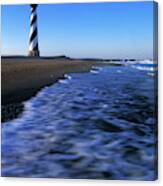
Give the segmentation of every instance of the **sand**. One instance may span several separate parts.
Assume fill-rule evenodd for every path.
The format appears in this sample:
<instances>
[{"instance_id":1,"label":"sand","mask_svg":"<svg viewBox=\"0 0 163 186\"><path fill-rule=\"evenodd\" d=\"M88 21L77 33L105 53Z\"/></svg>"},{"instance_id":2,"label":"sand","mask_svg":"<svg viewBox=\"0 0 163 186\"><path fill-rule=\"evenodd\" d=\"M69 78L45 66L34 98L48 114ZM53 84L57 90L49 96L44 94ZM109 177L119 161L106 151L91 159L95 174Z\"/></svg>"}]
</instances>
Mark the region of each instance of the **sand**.
<instances>
[{"instance_id":1,"label":"sand","mask_svg":"<svg viewBox=\"0 0 163 186\"><path fill-rule=\"evenodd\" d=\"M2 97L2 105L20 102L28 99L35 94L35 93L46 85L49 85L59 80L57 79L63 78L65 73L81 72L85 72L90 70L92 66L96 64L95 62L91 62L71 61L52 61L48 60L32 61L28 61L22 60L21 62L14 60L7 61L3 60L2 61L2 75L1 73L2 81L2 93L1 91Z\"/></svg>"},{"instance_id":2,"label":"sand","mask_svg":"<svg viewBox=\"0 0 163 186\"><path fill-rule=\"evenodd\" d=\"M19 113L23 110L22 102L26 101L36 94L39 90L45 86L47 86L57 82L59 78L64 78L64 74L71 73L82 72L86 72L90 71L91 67L95 65L100 65L100 63L95 62L91 61L69 60L64 60L42 59L33 59L27 58L21 59L17 58L3 59L2 57L1 64L1 96L2 102L1 100L2 106L2 121L6 121L17 117Z\"/></svg>"}]
</instances>

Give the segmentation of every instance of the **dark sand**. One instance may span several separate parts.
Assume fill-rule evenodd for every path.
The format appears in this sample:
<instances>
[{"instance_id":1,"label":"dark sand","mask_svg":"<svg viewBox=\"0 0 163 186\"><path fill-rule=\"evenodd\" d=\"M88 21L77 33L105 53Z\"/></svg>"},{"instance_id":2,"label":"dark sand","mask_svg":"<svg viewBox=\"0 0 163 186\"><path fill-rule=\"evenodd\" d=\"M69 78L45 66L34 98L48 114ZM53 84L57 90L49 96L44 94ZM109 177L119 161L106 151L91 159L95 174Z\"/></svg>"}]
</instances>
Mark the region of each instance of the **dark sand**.
<instances>
[{"instance_id":1,"label":"dark sand","mask_svg":"<svg viewBox=\"0 0 163 186\"><path fill-rule=\"evenodd\" d=\"M2 57L1 68L1 88L2 118L2 122L12 119L18 116L23 109L22 102L27 100L31 97L35 95L39 90L45 86L50 85L56 82L61 78L64 78L64 74L71 73L82 72L86 72L90 70L93 65L99 65L101 64L96 62L90 61L65 60L43 59L33 59L28 58L20 59L16 58L4 59Z\"/></svg>"}]
</instances>

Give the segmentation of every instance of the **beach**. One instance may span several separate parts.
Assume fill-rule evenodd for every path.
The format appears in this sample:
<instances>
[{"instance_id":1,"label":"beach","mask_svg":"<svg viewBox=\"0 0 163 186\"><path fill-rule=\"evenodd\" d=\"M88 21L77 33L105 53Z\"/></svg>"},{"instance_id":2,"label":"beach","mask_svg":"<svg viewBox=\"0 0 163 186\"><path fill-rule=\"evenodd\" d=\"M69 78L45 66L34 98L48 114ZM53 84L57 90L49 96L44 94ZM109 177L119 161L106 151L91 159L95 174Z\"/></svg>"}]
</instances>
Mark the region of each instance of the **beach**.
<instances>
[{"instance_id":1,"label":"beach","mask_svg":"<svg viewBox=\"0 0 163 186\"><path fill-rule=\"evenodd\" d=\"M45 63L43 69L38 70L41 63L37 65L36 78L32 72L31 74L28 66L20 78L25 78L25 75L34 76L33 81L26 83L30 89L30 84L37 87L38 83L34 83L37 78L39 82L43 73L47 79L41 90L32 95L21 106L20 102L6 104L5 107L8 111L6 114L6 122L2 124L2 176L8 177L59 178L93 179L128 180L155 180L157 177L157 169L155 168L157 161L157 149L156 145L157 139L157 116L155 107L157 107L155 84L156 69L151 70L151 64L147 64L147 62L120 66L112 65L107 65L85 62L57 62L56 65L56 71L52 69L55 65L50 63L47 72ZM47 86L49 75L59 71L63 71L57 77L64 77L63 73L67 74L65 79L59 79L57 82ZM10 113L14 113L17 118L12 120ZM21 95L23 92L20 88L17 95ZM15 114L22 113L17 117Z\"/></svg>"},{"instance_id":2,"label":"beach","mask_svg":"<svg viewBox=\"0 0 163 186\"><path fill-rule=\"evenodd\" d=\"M91 67L94 65L103 65L99 62L93 61L71 60L63 59L54 60L56 59L20 58L16 58L9 58L3 59L2 57L1 64L1 83L2 91L1 89L2 105L2 122L11 119L15 118L23 109L22 101L23 102L29 99L33 96L41 89L45 86L48 86L56 82L60 79L64 78L64 74L82 72L86 72L90 71Z\"/></svg>"},{"instance_id":3,"label":"beach","mask_svg":"<svg viewBox=\"0 0 163 186\"><path fill-rule=\"evenodd\" d=\"M119 2L113 3L103 2L99 3L29 4L11 6L6 4L2 6L2 39L3 43L1 54L1 165L1 177L32 178L74 179L144 181L154 181L158 179L158 79L158 56L157 52L158 46L158 5L154 2Z\"/></svg>"}]
</instances>

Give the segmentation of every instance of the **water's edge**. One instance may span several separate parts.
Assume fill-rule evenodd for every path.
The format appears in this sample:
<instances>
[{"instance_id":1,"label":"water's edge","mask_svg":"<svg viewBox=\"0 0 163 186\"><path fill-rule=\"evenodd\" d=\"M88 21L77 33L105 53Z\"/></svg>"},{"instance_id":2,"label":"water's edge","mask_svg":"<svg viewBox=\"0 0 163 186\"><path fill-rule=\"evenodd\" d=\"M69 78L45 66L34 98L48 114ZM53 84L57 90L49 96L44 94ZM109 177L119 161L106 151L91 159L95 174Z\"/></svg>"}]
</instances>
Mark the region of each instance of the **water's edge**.
<instances>
[{"instance_id":1,"label":"water's edge","mask_svg":"<svg viewBox=\"0 0 163 186\"><path fill-rule=\"evenodd\" d=\"M21 117L22 114L24 110L24 103L28 101L34 97L46 87L49 87L57 83L61 80L67 79L66 74L81 73L87 73L92 71L94 65L92 65L89 69L85 69L85 70L80 72L76 72L64 73L63 76L61 76L56 79L55 78L53 83L48 83L46 84L42 87L35 91L29 95L28 94L28 98L21 100L20 102L18 101L14 103L4 104L1 105L1 121L2 125L4 123L20 117ZM109 66L114 64L97 64L97 66ZM116 63L115 66L117 66Z\"/></svg>"}]
</instances>

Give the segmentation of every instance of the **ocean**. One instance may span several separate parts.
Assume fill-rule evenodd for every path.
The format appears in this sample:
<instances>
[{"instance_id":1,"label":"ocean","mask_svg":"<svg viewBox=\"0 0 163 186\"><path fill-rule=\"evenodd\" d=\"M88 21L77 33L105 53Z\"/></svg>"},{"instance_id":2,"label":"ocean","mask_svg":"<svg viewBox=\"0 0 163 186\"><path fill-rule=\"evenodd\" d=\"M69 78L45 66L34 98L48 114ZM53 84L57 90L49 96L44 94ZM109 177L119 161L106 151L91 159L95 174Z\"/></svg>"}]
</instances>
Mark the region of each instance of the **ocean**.
<instances>
[{"instance_id":1,"label":"ocean","mask_svg":"<svg viewBox=\"0 0 163 186\"><path fill-rule=\"evenodd\" d=\"M19 118L13 120L2 124L2 176L13 177L36 177L59 178L93 179L134 180L153 180L157 178L157 80L157 65L148 60L131 63L126 63L122 66L96 66L88 73L77 73L65 75L65 79L51 86L43 88L35 97L24 103L25 107L24 111Z\"/></svg>"}]
</instances>

